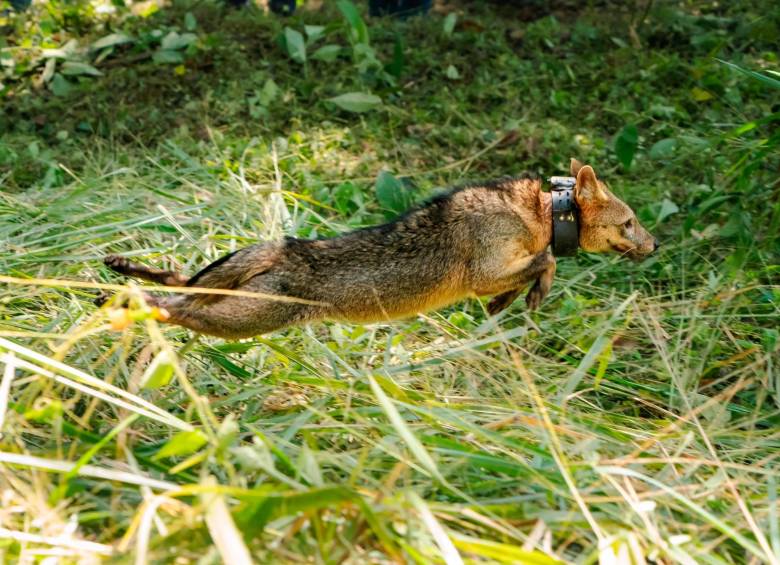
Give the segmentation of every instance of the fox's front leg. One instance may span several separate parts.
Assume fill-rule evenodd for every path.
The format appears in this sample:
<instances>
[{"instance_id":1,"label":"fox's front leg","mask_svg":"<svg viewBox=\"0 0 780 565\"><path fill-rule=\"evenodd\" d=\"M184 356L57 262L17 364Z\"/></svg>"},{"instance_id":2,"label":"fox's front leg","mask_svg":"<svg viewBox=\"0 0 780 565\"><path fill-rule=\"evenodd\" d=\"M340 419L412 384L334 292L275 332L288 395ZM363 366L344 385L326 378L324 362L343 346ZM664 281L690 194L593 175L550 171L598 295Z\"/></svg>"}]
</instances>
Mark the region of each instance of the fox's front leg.
<instances>
[{"instance_id":1,"label":"fox's front leg","mask_svg":"<svg viewBox=\"0 0 780 565\"><path fill-rule=\"evenodd\" d=\"M541 303L548 294L551 289L557 267L555 257L549 253L545 253L547 260L547 265L536 281L534 285L529 291L526 296L526 303L530 311L539 307Z\"/></svg>"},{"instance_id":2,"label":"fox's front leg","mask_svg":"<svg viewBox=\"0 0 780 565\"><path fill-rule=\"evenodd\" d=\"M536 255L530 265L515 275L517 285L512 289L497 295L490 301L487 308L489 314L494 315L510 306L530 281L536 281L526 297L526 302L530 310L535 310L550 291L556 269L556 262L554 256L546 251Z\"/></svg>"}]
</instances>

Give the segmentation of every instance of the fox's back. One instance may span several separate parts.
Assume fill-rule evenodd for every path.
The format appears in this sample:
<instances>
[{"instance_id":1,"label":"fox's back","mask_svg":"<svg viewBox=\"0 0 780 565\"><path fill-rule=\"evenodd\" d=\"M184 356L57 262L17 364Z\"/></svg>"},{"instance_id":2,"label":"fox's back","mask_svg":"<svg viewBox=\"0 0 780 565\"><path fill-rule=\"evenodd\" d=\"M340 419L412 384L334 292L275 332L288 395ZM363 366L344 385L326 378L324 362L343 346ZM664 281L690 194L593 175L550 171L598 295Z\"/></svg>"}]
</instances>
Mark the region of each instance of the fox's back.
<instances>
[{"instance_id":1,"label":"fox's back","mask_svg":"<svg viewBox=\"0 0 780 565\"><path fill-rule=\"evenodd\" d=\"M354 321L395 318L447 304L468 294L465 269L469 253L460 245L454 245L451 235L446 240L435 226L426 222L422 229L410 230L408 224L398 223L362 230L334 238L319 240L287 239L282 246L281 260L268 274L278 292L332 304L334 316Z\"/></svg>"}]
</instances>

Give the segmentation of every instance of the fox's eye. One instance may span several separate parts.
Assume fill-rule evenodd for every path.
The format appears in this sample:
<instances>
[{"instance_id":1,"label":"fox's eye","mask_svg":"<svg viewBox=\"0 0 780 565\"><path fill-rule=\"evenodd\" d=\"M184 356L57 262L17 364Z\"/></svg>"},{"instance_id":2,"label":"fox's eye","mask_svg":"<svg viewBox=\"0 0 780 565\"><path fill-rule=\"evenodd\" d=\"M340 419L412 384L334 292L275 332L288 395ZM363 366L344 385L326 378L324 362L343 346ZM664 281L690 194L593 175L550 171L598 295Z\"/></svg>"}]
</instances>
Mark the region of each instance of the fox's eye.
<instances>
[{"instance_id":1,"label":"fox's eye","mask_svg":"<svg viewBox=\"0 0 780 565\"><path fill-rule=\"evenodd\" d=\"M624 228L629 229L633 227L633 219L630 219L626 221L623 226Z\"/></svg>"}]
</instances>

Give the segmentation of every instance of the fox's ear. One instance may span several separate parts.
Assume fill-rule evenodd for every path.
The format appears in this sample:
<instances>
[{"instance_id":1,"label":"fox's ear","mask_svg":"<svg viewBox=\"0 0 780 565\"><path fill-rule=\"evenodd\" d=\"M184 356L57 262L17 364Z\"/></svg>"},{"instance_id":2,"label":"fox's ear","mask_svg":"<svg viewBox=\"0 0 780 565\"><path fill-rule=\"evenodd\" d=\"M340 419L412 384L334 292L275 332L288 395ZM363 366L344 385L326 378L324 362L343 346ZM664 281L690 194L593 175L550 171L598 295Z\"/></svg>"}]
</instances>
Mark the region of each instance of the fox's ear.
<instances>
[{"instance_id":1,"label":"fox's ear","mask_svg":"<svg viewBox=\"0 0 780 565\"><path fill-rule=\"evenodd\" d=\"M584 201L603 202L608 200L607 195L597 181L596 175L592 167L585 165L580 168L576 176L575 197L576 201Z\"/></svg>"},{"instance_id":2,"label":"fox's ear","mask_svg":"<svg viewBox=\"0 0 780 565\"><path fill-rule=\"evenodd\" d=\"M576 177L584 165L581 162L574 158L571 158L570 163L570 176Z\"/></svg>"}]
</instances>

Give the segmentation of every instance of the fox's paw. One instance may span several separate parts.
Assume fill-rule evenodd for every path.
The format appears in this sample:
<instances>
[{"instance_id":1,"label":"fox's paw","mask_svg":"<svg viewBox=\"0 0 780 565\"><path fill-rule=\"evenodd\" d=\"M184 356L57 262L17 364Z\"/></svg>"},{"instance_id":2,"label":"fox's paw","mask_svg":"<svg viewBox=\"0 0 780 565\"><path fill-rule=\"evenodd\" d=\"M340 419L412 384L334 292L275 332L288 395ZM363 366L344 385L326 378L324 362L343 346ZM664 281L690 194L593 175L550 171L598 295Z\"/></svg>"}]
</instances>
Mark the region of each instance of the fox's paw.
<instances>
[{"instance_id":1,"label":"fox's paw","mask_svg":"<svg viewBox=\"0 0 780 565\"><path fill-rule=\"evenodd\" d=\"M130 265L130 261L125 257L120 256L111 254L104 257L103 263L111 269L122 274L126 272Z\"/></svg>"},{"instance_id":2,"label":"fox's paw","mask_svg":"<svg viewBox=\"0 0 780 565\"><path fill-rule=\"evenodd\" d=\"M508 307L512 303L504 299L502 295L491 299L487 306L488 313L492 316L497 314Z\"/></svg>"},{"instance_id":3,"label":"fox's paw","mask_svg":"<svg viewBox=\"0 0 780 565\"><path fill-rule=\"evenodd\" d=\"M538 282L530 289L525 298L528 309L532 311L538 309L547 294Z\"/></svg>"},{"instance_id":4,"label":"fox's paw","mask_svg":"<svg viewBox=\"0 0 780 565\"><path fill-rule=\"evenodd\" d=\"M171 316L168 310L161 307L153 306L151 309L151 317L157 321L163 322L167 322Z\"/></svg>"},{"instance_id":5,"label":"fox's paw","mask_svg":"<svg viewBox=\"0 0 780 565\"><path fill-rule=\"evenodd\" d=\"M493 297L487 305L487 311L491 316L497 314L511 305L518 296L520 292L519 290L512 290Z\"/></svg>"}]
</instances>

